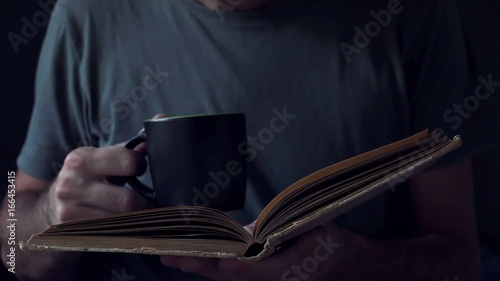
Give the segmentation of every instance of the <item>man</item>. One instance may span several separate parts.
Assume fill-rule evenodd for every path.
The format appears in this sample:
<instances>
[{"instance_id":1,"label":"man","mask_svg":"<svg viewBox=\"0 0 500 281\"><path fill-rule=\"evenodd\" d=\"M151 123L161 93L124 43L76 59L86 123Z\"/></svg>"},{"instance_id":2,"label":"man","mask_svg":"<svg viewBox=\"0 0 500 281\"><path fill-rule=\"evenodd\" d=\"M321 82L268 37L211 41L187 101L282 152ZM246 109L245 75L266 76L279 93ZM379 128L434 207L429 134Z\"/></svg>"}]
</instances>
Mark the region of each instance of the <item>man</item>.
<instances>
[{"instance_id":1,"label":"man","mask_svg":"<svg viewBox=\"0 0 500 281\"><path fill-rule=\"evenodd\" d=\"M17 236L21 241L51 225L67 221L147 208L149 204L132 190L111 184L106 178L113 176L138 175L145 171L142 151L128 151L119 144L132 136L142 127L142 121L158 113L177 115L222 112L246 112L249 136L245 151L249 156L249 176L246 209L234 214L242 223L250 223L270 199L285 187L314 170L402 138L426 128L439 128L451 135L464 130L465 125L455 130L450 125L458 115L444 113L456 103L462 103L470 87L466 50L455 6L451 1L411 1L249 0L216 2L208 0L86 1L73 0L59 5L55 10L41 54L36 84L36 101L27 139L18 161L17 191L19 222ZM470 165L464 153L414 177L407 187L381 196L335 220L298 238L270 258L251 264L226 260L165 257L153 257L133 255L104 254L17 252L17 276L25 280L201 280L202 276L217 280L476 280L478 254L472 200ZM321 259L315 259L316 269L307 264L320 245ZM5 263L8 247L2 243L2 256Z\"/></svg>"}]
</instances>

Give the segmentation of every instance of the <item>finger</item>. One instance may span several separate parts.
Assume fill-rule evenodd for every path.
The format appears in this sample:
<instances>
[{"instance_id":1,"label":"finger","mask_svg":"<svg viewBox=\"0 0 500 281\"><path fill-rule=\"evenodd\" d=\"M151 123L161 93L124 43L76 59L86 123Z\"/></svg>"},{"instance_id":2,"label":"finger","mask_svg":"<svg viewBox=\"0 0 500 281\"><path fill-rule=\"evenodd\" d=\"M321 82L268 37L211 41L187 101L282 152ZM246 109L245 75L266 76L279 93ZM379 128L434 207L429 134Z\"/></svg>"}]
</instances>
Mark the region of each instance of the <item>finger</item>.
<instances>
[{"instance_id":1,"label":"finger","mask_svg":"<svg viewBox=\"0 0 500 281\"><path fill-rule=\"evenodd\" d=\"M134 150L142 153L146 153L147 151L147 146L146 142L143 142L135 147ZM157 114L151 119L157 119L167 117L167 115L163 113L159 114ZM143 127L138 133L138 134L142 134L143 133L145 129Z\"/></svg>"},{"instance_id":2,"label":"finger","mask_svg":"<svg viewBox=\"0 0 500 281\"><path fill-rule=\"evenodd\" d=\"M163 113L159 113L161 114L157 114L150 119L158 119L167 117L167 115ZM139 134L143 133L145 129L143 128L137 133Z\"/></svg>"},{"instance_id":3,"label":"finger","mask_svg":"<svg viewBox=\"0 0 500 281\"><path fill-rule=\"evenodd\" d=\"M143 143L138 144L133 150L143 154L147 151L147 147L146 142L141 142ZM125 146L127 142L123 142L115 145L114 146L122 147L126 147ZM143 129L138 133L140 134L144 129Z\"/></svg>"},{"instance_id":4,"label":"finger","mask_svg":"<svg viewBox=\"0 0 500 281\"><path fill-rule=\"evenodd\" d=\"M256 221L253 221L252 223L245 226L244 227L249 233L253 233L255 228Z\"/></svg>"},{"instance_id":5,"label":"finger","mask_svg":"<svg viewBox=\"0 0 500 281\"><path fill-rule=\"evenodd\" d=\"M320 227L303 235L269 257L256 262L235 264L230 260L220 260L219 268L229 268L233 267L237 271L237 275L251 276L253 280L258 280L265 276L270 277L270 280L288 280L289 276L293 276L294 266L301 266L307 262L309 266L311 258L319 265L320 262L329 260L323 264L329 264L334 261L333 257L333 253L339 245L336 240L332 240L331 232L337 229L333 226L328 225L328 227ZM330 268L327 266L323 266L310 273L311 276L319 276L323 274L325 270Z\"/></svg>"},{"instance_id":6,"label":"finger","mask_svg":"<svg viewBox=\"0 0 500 281\"><path fill-rule=\"evenodd\" d=\"M177 268L185 272L199 274L214 280L221 281L245 281L244 276L234 275L230 270L220 269L218 265L221 259L210 258L188 257L161 256L161 262L165 265L171 267Z\"/></svg>"},{"instance_id":7,"label":"finger","mask_svg":"<svg viewBox=\"0 0 500 281\"><path fill-rule=\"evenodd\" d=\"M221 271L230 273L237 276L246 276L250 280L282 280L282 275L287 269L291 268L294 264L289 258L289 256L281 253L274 253L272 256L256 262L242 261L223 259L220 260L218 266Z\"/></svg>"},{"instance_id":8,"label":"finger","mask_svg":"<svg viewBox=\"0 0 500 281\"><path fill-rule=\"evenodd\" d=\"M134 151L136 151L140 153L145 154L147 151L147 143L145 142L143 142L141 143L134 148Z\"/></svg>"},{"instance_id":9,"label":"finger","mask_svg":"<svg viewBox=\"0 0 500 281\"><path fill-rule=\"evenodd\" d=\"M155 207L154 206L153 202L145 198L132 189L116 186L101 182L94 182L88 186L84 187L81 198L79 199L80 205L86 206L113 213L118 213L127 212L146 209Z\"/></svg>"},{"instance_id":10,"label":"finger","mask_svg":"<svg viewBox=\"0 0 500 281\"><path fill-rule=\"evenodd\" d=\"M76 203L72 204L62 204L56 207L57 209L57 217L58 223L62 223L77 220L95 218L105 216L113 213L107 211L101 210L86 206L82 206Z\"/></svg>"},{"instance_id":11,"label":"finger","mask_svg":"<svg viewBox=\"0 0 500 281\"><path fill-rule=\"evenodd\" d=\"M157 115L153 116L153 119L158 119L167 117L167 114L163 113L159 113L161 114L155 114Z\"/></svg>"},{"instance_id":12,"label":"finger","mask_svg":"<svg viewBox=\"0 0 500 281\"><path fill-rule=\"evenodd\" d=\"M146 154L147 150L147 143L145 142L143 142L137 145L132 149L129 149L138 152L144 155ZM115 146L125 147L126 143L127 142L125 142L117 145Z\"/></svg>"},{"instance_id":13,"label":"finger","mask_svg":"<svg viewBox=\"0 0 500 281\"><path fill-rule=\"evenodd\" d=\"M285 267L276 262L268 260L260 262L249 262L227 259L212 259L192 257L180 257L164 256L160 258L164 265L181 269L182 271L186 272L199 274L214 280L221 281L232 280L230 281L263 280L280 280L283 270L284 272ZM276 259L276 261L280 261L282 259Z\"/></svg>"},{"instance_id":14,"label":"finger","mask_svg":"<svg viewBox=\"0 0 500 281\"><path fill-rule=\"evenodd\" d=\"M74 150L66 157L63 169L76 171L89 176L125 176L140 175L144 173L146 168L146 160L142 154L119 146L112 146L108 147L99 148L87 147L82 147Z\"/></svg>"},{"instance_id":15,"label":"finger","mask_svg":"<svg viewBox=\"0 0 500 281\"><path fill-rule=\"evenodd\" d=\"M277 252L271 256L263 260L256 262L246 262L224 259L209 259L185 257L162 257L162 261L165 265L179 268L184 271L197 273L215 280L225 281L226 280L292 280L298 265L301 266L313 259L318 264L326 261L330 257L337 246L332 239L333 235L336 235L331 232L340 230L333 225L326 225L328 226L318 228L304 235L282 251ZM328 266L323 266L311 272L306 276L323 278L330 267ZM330 265L330 261L325 263Z\"/></svg>"}]
</instances>

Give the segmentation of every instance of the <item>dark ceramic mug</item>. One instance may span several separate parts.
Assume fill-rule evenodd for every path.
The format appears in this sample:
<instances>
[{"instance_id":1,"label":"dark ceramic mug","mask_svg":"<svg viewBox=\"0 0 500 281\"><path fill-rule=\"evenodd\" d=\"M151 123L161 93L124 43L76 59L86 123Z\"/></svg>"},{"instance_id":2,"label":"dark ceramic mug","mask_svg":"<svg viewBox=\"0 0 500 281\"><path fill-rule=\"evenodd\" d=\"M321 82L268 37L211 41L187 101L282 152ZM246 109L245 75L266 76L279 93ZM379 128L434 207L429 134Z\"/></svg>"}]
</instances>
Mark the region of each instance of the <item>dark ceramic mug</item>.
<instances>
[{"instance_id":1,"label":"dark ceramic mug","mask_svg":"<svg viewBox=\"0 0 500 281\"><path fill-rule=\"evenodd\" d=\"M153 187L147 186L136 177L127 177L122 179L139 193L155 201L160 206L196 205L209 207L224 211L238 210L244 207L247 174L246 160L243 154L238 152L238 148L246 139L246 130L245 115L241 113L181 116L146 120L144 124L144 131L127 142L125 147L132 150L141 143L146 142L148 163L151 175Z\"/></svg>"}]
</instances>

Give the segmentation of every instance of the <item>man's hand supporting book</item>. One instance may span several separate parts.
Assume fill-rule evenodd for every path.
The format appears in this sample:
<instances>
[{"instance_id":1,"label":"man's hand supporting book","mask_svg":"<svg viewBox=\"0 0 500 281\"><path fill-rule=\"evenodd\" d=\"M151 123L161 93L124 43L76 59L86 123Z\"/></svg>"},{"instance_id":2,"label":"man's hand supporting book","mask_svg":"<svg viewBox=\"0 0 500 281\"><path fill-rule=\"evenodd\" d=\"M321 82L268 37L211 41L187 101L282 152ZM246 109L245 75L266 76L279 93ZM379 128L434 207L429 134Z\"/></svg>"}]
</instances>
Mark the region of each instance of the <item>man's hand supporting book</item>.
<instances>
[{"instance_id":1,"label":"man's hand supporting book","mask_svg":"<svg viewBox=\"0 0 500 281\"><path fill-rule=\"evenodd\" d=\"M468 160L442 168L424 172L410 179L413 206L415 211L420 233L414 239L379 241L355 234L329 223L297 238L273 255L257 262L250 262L222 259L162 256L162 261L166 266L177 267L184 271L197 273L218 281L271 280L297 281L302 280L368 280L372 281L383 280L434 280L438 281L451 280L477 280L478 264L478 250L472 201L473 189L470 164Z\"/></svg>"}]
</instances>

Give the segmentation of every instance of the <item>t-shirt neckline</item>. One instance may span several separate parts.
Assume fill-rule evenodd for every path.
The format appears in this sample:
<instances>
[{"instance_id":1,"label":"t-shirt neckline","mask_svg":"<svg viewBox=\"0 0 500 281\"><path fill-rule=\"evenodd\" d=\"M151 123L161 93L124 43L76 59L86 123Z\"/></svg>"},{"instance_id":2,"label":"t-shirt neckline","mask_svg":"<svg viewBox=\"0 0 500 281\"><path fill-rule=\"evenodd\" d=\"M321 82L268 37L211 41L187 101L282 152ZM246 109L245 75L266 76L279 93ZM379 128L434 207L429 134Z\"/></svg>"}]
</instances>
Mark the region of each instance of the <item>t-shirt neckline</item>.
<instances>
[{"instance_id":1,"label":"t-shirt neckline","mask_svg":"<svg viewBox=\"0 0 500 281\"><path fill-rule=\"evenodd\" d=\"M270 20L274 20L279 18L292 16L296 12L300 10L301 4L304 4L310 0L284 0L272 6L264 8L244 11L232 11L228 9L224 10L224 9L218 11L209 8L196 0L172 0L172 1L181 3L193 12L200 14L207 17L211 17L222 22L240 23L257 22L264 22ZM242 1L250 1L248 0L239 0Z\"/></svg>"}]
</instances>

